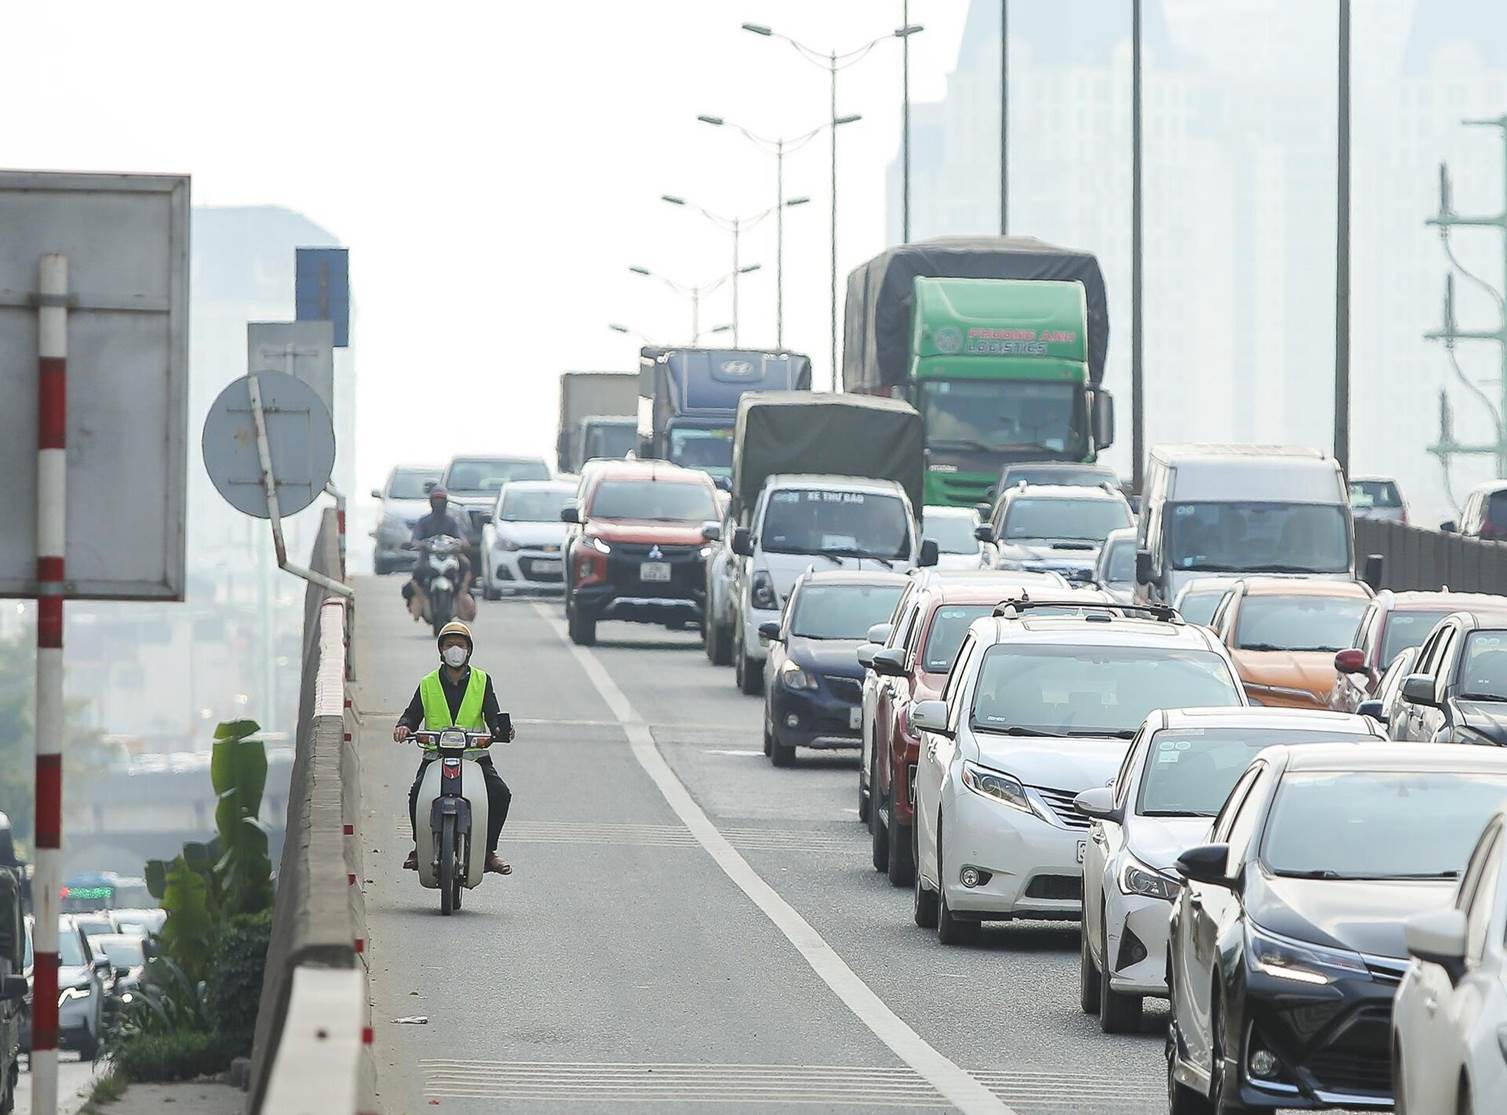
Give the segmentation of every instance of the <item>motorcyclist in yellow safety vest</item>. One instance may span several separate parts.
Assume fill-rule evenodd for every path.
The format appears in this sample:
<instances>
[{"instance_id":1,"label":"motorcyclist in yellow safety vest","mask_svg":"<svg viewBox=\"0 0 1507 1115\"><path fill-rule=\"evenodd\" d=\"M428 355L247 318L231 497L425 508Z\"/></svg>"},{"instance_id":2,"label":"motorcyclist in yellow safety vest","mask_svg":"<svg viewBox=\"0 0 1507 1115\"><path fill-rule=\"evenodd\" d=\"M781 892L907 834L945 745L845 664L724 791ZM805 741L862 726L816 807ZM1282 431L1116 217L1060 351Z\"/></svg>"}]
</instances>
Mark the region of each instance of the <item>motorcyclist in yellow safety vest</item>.
<instances>
[{"instance_id":1,"label":"motorcyclist in yellow safety vest","mask_svg":"<svg viewBox=\"0 0 1507 1115\"><path fill-rule=\"evenodd\" d=\"M437 731L454 726L472 731L489 730L497 741L508 742L514 737L510 722L500 709L491 678L469 664L474 645L468 625L457 621L444 625L437 640L442 665L420 681L408 706L394 727L393 740L403 743L415 730ZM476 761L483 774L488 795L487 871L505 875L512 873L510 866L498 856L496 849L512 798L509 788L497 772L489 755L484 755ZM435 757L426 753L409 793L409 817L413 828L416 802L426 767ZM417 850L410 852L402 867L417 870Z\"/></svg>"}]
</instances>

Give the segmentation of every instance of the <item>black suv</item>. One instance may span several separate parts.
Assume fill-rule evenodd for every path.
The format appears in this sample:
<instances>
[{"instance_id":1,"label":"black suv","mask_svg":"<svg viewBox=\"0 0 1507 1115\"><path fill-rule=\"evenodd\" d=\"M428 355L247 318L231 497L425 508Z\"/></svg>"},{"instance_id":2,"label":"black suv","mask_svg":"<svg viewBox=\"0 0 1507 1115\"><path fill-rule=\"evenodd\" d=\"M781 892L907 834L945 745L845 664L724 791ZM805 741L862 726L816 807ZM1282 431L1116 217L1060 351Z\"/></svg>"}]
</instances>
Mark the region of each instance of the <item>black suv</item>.
<instances>
[{"instance_id":1,"label":"black suv","mask_svg":"<svg viewBox=\"0 0 1507 1115\"><path fill-rule=\"evenodd\" d=\"M1494 612L1457 612L1442 620L1421 647L1414 672L1405 678L1388 726L1392 739L1481 744L1507 746L1507 617Z\"/></svg>"}]
</instances>

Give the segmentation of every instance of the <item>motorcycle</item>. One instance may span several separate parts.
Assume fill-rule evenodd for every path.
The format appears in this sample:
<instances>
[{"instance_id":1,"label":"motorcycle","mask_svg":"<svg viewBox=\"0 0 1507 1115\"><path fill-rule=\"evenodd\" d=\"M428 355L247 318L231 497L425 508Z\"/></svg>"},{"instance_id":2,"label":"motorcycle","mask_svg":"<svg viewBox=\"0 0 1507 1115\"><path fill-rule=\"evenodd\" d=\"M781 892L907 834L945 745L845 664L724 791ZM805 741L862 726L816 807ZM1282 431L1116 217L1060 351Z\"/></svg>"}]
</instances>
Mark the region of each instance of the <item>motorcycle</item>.
<instances>
[{"instance_id":1,"label":"motorcycle","mask_svg":"<svg viewBox=\"0 0 1507 1115\"><path fill-rule=\"evenodd\" d=\"M484 876L487 851L488 801L484 777L475 762L494 742L490 733L450 728L438 732L420 731L412 734L423 750L436 752L437 758L426 767L415 807L416 821L428 816L429 824L416 823L417 867L421 886L440 891L440 914L448 916L461 907L463 890L479 886Z\"/></svg>"},{"instance_id":2,"label":"motorcycle","mask_svg":"<svg viewBox=\"0 0 1507 1115\"><path fill-rule=\"evenodd\" d=\"M451 535L436 535L413 544L418 553L418 569L423 569L427 576L427 585L419 591L419 606L421 618L431 623L435 635L461 611L461 618L468 621L474 618L474 602L462 589L462 556L466 547L464 540ZM419 579L416 571L415 582Z\"/></svg>"}]
</instances>

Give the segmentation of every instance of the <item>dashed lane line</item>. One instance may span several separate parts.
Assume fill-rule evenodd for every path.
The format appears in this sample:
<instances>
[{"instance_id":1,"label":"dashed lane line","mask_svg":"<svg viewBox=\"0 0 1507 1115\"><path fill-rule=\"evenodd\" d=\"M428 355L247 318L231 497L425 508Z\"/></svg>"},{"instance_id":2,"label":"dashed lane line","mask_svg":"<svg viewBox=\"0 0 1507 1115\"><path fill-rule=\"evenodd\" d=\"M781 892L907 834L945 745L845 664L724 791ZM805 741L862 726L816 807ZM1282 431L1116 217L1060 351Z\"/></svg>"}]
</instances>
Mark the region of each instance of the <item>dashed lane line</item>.
<instances>
[{"instance_id":1,"label":"dashed lane line","mask_svg":"<svg viewBox=\"0 0 1507 1115\"><path fill-rule=\"evenodd\" d=\"M811 925L756 872L703 811L657 749L652 732L592 650L571 643L564 625L553 610L536 607L537 613L549 624L582 668L627 735L633 755L661 793L672 810L724 873L779 929L828 987L872 1033L964 1115L1012 1115L1016 1113L987 1087L924 1040L883 1002Z\"/></svg>"}]
</instances>

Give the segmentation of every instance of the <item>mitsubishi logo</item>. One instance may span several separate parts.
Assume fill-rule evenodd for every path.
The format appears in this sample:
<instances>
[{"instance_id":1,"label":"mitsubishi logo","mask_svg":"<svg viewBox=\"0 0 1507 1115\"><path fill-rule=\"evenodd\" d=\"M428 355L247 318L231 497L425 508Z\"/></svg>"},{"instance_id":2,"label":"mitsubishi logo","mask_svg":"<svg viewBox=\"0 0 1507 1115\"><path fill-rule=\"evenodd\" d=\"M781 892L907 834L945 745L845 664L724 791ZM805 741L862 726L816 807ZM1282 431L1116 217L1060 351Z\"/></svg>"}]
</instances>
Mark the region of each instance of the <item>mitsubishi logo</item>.
<instances>
[{"instance_id":1,"label":"mitsubishi logo","mask_svg":"<svg viewBox=\"0 0 1507 1115\"><path fill-rule=\"evenodd\" d=\"M662 551L657 545L653 545L646 556L652 560L661 560L664 556Z\"/></svg>"}]
</instances>

